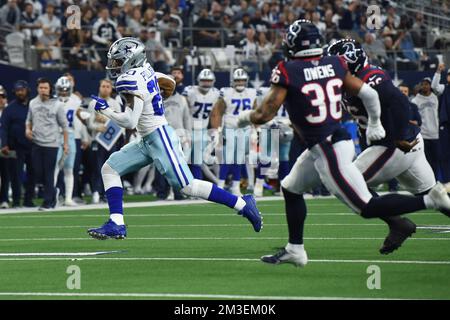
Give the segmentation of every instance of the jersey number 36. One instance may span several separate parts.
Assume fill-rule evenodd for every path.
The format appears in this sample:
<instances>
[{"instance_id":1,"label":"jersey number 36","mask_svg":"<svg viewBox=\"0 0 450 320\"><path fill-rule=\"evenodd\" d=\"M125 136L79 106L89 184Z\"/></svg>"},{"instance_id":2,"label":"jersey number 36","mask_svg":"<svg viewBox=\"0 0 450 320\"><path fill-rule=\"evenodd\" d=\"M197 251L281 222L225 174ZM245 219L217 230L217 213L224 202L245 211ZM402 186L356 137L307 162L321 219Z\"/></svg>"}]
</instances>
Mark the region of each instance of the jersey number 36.
<instances>
[{"instance_id":1,"label":"jersey number 36","mask_svg":"<svg viewBox=\"0 0 450 320\"><path fill-rule=\"evenodd\" d=\"M319 124L327 120L329 116L334 120L340 121L342 114L342 109L340 103L342 97L341 90L340 90L343 84L342 80L338 78L334 78L329 80L324 87L318 83L307 83L301 88L301 92L309 99L311 107L313 107L310 113L306 117L307 121L312 124Z\"/></svg>"}]
</instances>

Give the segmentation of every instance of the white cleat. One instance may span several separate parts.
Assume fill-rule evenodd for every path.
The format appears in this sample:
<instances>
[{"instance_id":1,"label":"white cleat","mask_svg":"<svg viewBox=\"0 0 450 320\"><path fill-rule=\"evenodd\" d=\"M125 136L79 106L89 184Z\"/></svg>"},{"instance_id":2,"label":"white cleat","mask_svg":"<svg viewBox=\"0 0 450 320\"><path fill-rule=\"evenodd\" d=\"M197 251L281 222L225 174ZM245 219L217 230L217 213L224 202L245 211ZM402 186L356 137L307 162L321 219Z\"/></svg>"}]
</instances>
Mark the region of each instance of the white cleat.
<instances>
[{"instance_id":1,"label":"white cleat","mask_svg":"<svg viewBox=\"0 0 450 320\"><path fill-rule=\"evenodd\" d=\"M450 199L447 193L447 189L444 185L439 182L428 192L428 195L431 199L435 205L436 209L441 210L449 211L450 209Z\"/></svg>"},{"instance_id":2,"label":"white cleat","mask_svg":"<svg viewBox=\"0 0 450 320\"><path fill-rule=\"evenodd\" d=\"M268 255L261 257L261 261L266 263L275 265L285 263L289 263L293 264L298 267L303 267L307 264L308 260L307 254L305 250L299 250L295 252L289 251L285 248L283 248L273 255Z\"/></svg>"}]
</instances>

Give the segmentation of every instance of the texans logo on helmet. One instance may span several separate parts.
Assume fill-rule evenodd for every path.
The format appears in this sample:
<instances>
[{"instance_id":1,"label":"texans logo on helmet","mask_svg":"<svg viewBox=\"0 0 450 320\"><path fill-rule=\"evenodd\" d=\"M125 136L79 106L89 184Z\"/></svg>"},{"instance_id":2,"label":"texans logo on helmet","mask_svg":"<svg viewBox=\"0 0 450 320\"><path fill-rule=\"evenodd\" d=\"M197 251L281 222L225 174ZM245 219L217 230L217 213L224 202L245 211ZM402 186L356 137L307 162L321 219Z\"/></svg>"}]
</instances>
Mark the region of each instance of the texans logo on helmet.
<instances>
[{"instance_id":1,"label":"texans logo on helmet","mask_svg":"<svg viewBox=\"0 0 450 320\"><path fill-rule=\"evenodd\" d=\"M356 49L354 44L350 42L348 42L343 45L343 48L345 48L345 52L344 54L347 60L353 63L356 63L358 58L356 54Z\"/></svg>"},{"instance_id":2,"label":"texans logo on helmet","mask_svg":"<svg viewBox=\"0 0 450 320\"><path fill-rule=\"evenodd\" d=\"M293 47L295 44L295 39L296 39L298 34L301 30L301 28L300 24L297 24L295 23L290 26L289 31L286 36L286 42L289 47Z\"/></svg>"}]
</instances>

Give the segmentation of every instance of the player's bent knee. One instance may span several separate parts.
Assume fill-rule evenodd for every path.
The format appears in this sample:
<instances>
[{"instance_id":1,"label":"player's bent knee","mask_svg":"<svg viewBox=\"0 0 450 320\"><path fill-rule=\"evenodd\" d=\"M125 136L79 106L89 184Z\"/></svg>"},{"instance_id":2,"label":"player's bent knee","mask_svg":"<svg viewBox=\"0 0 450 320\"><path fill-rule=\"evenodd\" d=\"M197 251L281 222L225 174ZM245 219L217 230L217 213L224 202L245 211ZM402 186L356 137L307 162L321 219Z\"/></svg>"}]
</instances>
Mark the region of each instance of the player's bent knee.
<instances>
[{"instance_id":1,"label":"player's bent knee","mask_svg":"<svg viewBox=\"0 0 450 320\"><path fill-rule=\"evenodd\" d=\"M208 199L212 189L212 183L205 181L197 179L193 179L188 185L184 187L180 190L184 195L194 197L198 197L204 199Z\"/></svg>"},{"instance_id":2,"label":"player's bent knee","mask_svg":"<svg viewBox=\"0 0 450 320\"><path fill-rule=\"evenodd\" d=\"M107 162L105 162L101 169L101 172L105 189L106 190L107 190L112 187L122 187L122 184L120 176Z\"/></svg>"}]
</instances>

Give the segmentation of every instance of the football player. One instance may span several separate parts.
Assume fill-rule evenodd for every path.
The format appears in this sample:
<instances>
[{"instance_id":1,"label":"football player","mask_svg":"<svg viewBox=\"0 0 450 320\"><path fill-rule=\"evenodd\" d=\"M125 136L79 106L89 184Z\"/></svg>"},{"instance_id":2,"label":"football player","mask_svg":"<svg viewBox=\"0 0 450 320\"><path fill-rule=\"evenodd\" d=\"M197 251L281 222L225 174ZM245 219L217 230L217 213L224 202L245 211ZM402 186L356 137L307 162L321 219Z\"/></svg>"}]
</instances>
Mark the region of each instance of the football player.
<instances>
[{"instance_id":1,"label":"football player","mask_svg":"<svg viewBox=\"0 0 450 320\"><path fill-rule=\"evenodd\" d=\"M73 170L75 161L76 153L75 133L76 121L79 121L75 115L77 110L81 105L81 99L73 93L73 88L72 83L68 77L62 76L55 83L56 94L65 112L68 125L68 139L69 151L67 156L63 156L63 151L62 147L59 148L57 160L61 164L56 166L55 175L55 185L60 169L63 169L64 174L65 196L65 200L64 204L67 206L76 206L76 203L72 200L72 196L74 183L74 175Z\"/></svg>"},{"instance_id":2,"label":"football player","mask_svg":"<svg viewBox=\"0 0 450 320\"><path fill-rule=\"evenodd\" d=\"M153 163L158 171L165 176L172 187L177 189L188 196L196 197L222 204L234 209L241 215L248 219L257 233L262 229L262 221L253 196L249 195L238 197L227 192L211 183L193 178L183 155L178 137L173 128L168 125L164 113L164 107L158 82L164 83L166 87L164 96L170 96L175 88L175 80L163 74L157 74L146 60L145 45L136 38L126 37L113 42L107 54L108 59L107 70L111 79L116 79L115 86L118 93L125 98L126 103L125 112L115 112L110 109L108 104L105 100L98 97L92 96L96 101L95 110L115 121L119 125L128 129L136 129L142 138L124 146L121 150L113 153L105 163L101 170L110 212L110 219L101 227L88 230L89 235L94 238L101 239L111 238L122 239L126 237L126 229L123 217L123 188L121 180L121 176Z\"/></svg>"},{"instance_id":3,"label":"football player","mask_svg":"<svg viewBox=\"0 0 450 320\"><path fill-rule=\"evenodd\" d=\"M287 61L280 62L273 72L271 79L271 89L256 110L251 110L241 113L238 120L239 126L246 126L250 123L263 124L274 118L283 103L286 107L293 126L307 144L308 149L300 155L289 174L281 182L285 201L289 235L289 241L286 247L273 255L263 256L261 261L272 264L292 263L298 266L305 266L308 259L303 243L303 228L307 210L302 194L323 182L328 190L355 212L366 218L382 218L422 210L427 208L440 209L450 209L450 200L443 185L438 183L426 195L414 196L395 194L373 197L366 184L362 174L353 162L355 147L348 132L341 125L342 110L340 106L344 89L348 94L358 96L363 103L368 115L366 134L368 144L385 138L385 131L380 120L381 107L377 92L361 80L351 75L344 58L336 56L323 56L322 39L317 28L309 20L298 20L289 26L283 41Z\"/></svg>"},{"instance_id":4,"label":"football player","mask_svg":"<svg viewBox=\"0 0 450 320\"><path fill-rule=\"evenodd\" d=\"M289 153L292 137L293 139L293 130L285 107L282 105L273 120L260 127L266 130L275 129L279 130L279 149L277 153L278 157L278 179L281 181L289 172ZM256 181L254 191L254 195L257 197L261 197L263 193L264 175L262 169L268 165L259 163L257 168ZM260 87L258 90L258 97L257 102L260 104L270 88L268 87ZM271 135L269 133L266 137L270 140ZM270 141L268 142L268 146L271 146ZM268 150L269 153L272 150Z\"/></svg>"},{"instance_id":5,"label":"football player","mask_svg":"<svg viewBox=\"0 0 450 320\"><path fill-rule=\"evenodd\" d=\"M375 187L396 178L410 193L417 195L426 194L436 183L433 171L425 156L423 139L420 133L420 127L411 123L412 117L409 100L393 83L388 73L381 68L369 64L367 56L360 44L352 39L342 39L329 46L327 51L329 55L339 55L346 60L350 72L377 91L381 106L381 122L386 131L386 138L374 142L363 151L354 162L356 166L360 171L369 187ZM415 232L417 226L407 218L395 217L383 218L390 228L389 234L380 250L384 254L388 254L400 247L405 240ZM345 108L357 121L363 143L365 139L368 116L361 100L356 96L346 98Z\"/></svg>"},{"instance_id":6,"label":"football player","mask_svg":"<svg viewBox=\"0 0 450 320\"><path fill-rule=\"evenodd\" d=\"M223 130L218 130L223 132L224 141L223 162L220 166L219 179L219 186L223 187L228 174L232 173L233 179L231 190L233 194L240 195L240 183L242 166L247 152L249 141L249 126L244 130L238 128L237 123L238 117L243 111L251 110L254 106L256 101L257 93L256 89L247 87L249 79L247 72L243 68L238 68L232 74L231 83L231 87L225 87L220 90L220 97L217 101L212 111L210 120L211 128L216 129L221 128L223 123Z\"/></svg>"},{"instance_id":7,"label":"football player","mask_svg":"<svg viewBox=\"0 0 450 320\"><path fill-rule=\"evenodd\" d=\"M188 86L185 88L182 94L186 97L191 113L193 121L192 156L192 164L190 167L195 179L203 179L202 169L203 159L203 152L208 141L206 131L208 126L210 113L215 103L221 94L218 89L214 87L215 79L215 74L208 68L201 70L197 78L198 85Z\"/></svg>"}]
</instances>

